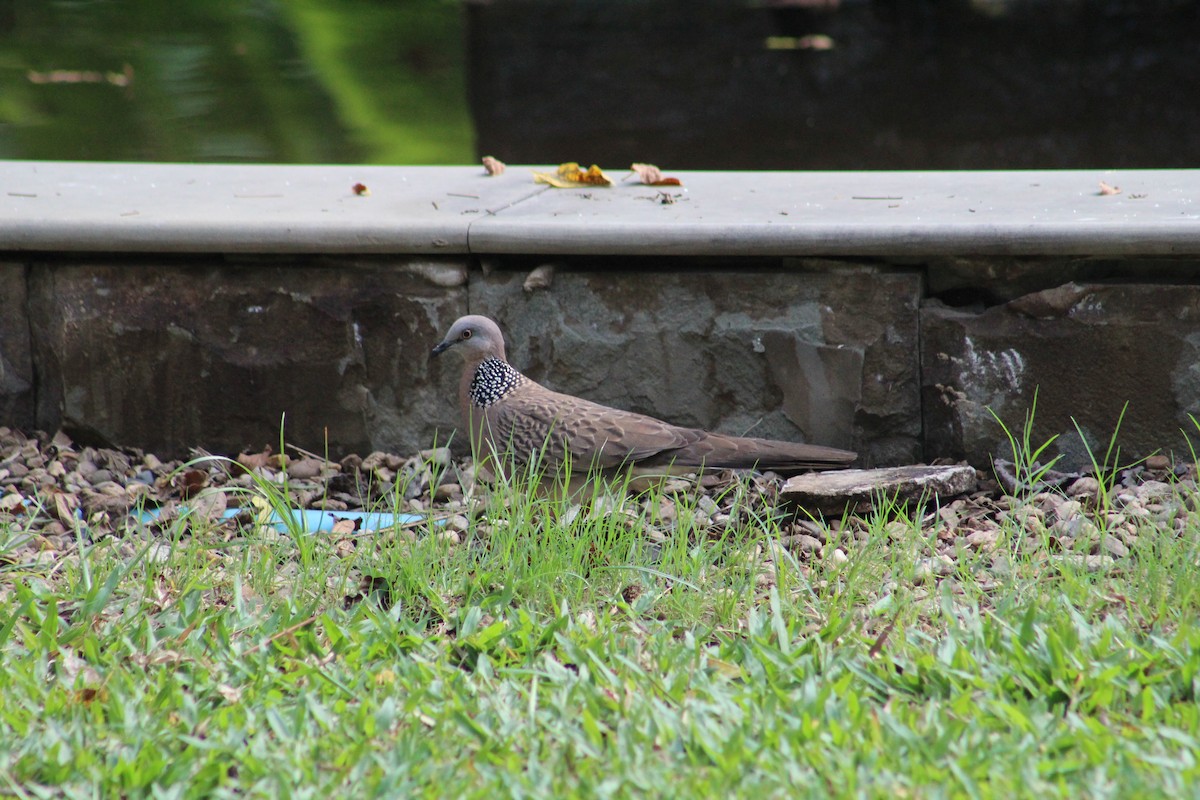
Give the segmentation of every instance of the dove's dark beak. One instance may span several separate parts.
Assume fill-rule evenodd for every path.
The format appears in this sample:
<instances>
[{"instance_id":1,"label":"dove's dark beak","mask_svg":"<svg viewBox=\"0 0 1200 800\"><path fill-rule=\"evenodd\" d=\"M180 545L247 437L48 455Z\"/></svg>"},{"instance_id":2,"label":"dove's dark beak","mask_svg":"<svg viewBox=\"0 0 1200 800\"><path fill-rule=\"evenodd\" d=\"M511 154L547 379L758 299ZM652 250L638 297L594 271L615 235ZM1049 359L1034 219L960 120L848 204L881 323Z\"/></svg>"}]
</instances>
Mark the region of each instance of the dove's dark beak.
<instances>
[{"instance_id":1,"label":"dove's dark beak","mask_svg":"<svg viewBox=\"0 0 1200 800\"><path fill-rule=\"evenodd\" d=\"M451 347L456 342L450 341L443 341L432 349L431 357L436 356L440 354Z\"/></svg>"}]
</instances>

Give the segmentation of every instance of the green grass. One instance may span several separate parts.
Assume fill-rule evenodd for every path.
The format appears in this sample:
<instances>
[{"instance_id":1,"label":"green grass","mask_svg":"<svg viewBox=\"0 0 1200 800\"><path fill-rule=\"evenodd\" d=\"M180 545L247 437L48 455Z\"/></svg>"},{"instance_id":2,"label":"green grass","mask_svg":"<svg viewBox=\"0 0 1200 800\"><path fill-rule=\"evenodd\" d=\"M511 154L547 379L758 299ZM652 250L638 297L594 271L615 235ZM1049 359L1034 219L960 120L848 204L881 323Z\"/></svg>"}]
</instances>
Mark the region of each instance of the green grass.
<instances>
[{"instance_id":1,"label":"green grass","mask_svg":"<svg viewBox=\"0 0 1200 800\"><path fill-rule=\"evenodd\" d=\"M459 544L432 528L349 537L278 534L251 526L235 533L182 519L158 537L139 530L99 539L57 559L0 562L0 795L116 797L685 797L689 796L1072 797L1188 796L1200 778L1197 691L1200 676L1200 515L1191 511L1182 533L1144 523L1130 556L1099 572L1056 557L1043 532L1006 525L992 551L959 548L951 570L932 576L919 565L936 553L938 530L917 512L885 508L827 534L826 554L841 546L847 561L794 552L778 545L787 523L748 500L721 534L691 525L696 503L680 498L677 530L654 536L659 498L627 502L624 511L572 515L560 506L513 490L495 495ZM0 556L22 534L11 525L0 528Z\"/></svg>"}]
</instances>

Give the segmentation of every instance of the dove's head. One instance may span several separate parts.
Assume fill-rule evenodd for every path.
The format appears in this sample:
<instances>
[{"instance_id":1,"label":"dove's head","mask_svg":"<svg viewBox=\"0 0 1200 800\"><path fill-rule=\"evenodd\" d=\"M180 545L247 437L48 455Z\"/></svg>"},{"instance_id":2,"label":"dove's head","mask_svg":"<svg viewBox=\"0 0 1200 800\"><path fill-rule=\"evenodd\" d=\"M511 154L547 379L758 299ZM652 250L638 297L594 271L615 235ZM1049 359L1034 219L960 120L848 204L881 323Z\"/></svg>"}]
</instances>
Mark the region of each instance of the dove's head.
<instances>
[{"instance_id":1,"label":"dove's head","mask_svg":"<svg viewBox=\"0 0 1200 800\"><path fill-rule=\"evenodd\" d=\"M470 315L459 318L452 326L442 342L433 348L432 355L438 355L453 347L469 362L477 362L489 357L496 357L504 361L505 353L503 336L497 324L487 317L476 315Z\"/></svg>"}]
</instances>

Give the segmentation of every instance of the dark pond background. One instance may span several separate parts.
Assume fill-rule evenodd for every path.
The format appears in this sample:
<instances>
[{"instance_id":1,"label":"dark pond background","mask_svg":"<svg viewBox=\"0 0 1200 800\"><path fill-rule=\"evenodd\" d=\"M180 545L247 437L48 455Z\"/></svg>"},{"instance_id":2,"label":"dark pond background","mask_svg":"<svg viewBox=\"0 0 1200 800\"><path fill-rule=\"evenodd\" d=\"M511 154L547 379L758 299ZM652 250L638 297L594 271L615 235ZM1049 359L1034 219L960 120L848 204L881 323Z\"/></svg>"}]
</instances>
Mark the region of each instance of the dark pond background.
<instances>
[{"instance_id":1,"label":"dark pond background","mask_svg":"<svg viewBox=\"0 0 1200 800\"><path fill-rule=\"evenodd\" d=\"M596 162L610 169L645 160L670 169L879 169L1200 167L1200 0L397 0L0 0L0 158L173 161L348 162L391 164L467 164L488 153L513 163Z\"/></svg>"}]
</instances>

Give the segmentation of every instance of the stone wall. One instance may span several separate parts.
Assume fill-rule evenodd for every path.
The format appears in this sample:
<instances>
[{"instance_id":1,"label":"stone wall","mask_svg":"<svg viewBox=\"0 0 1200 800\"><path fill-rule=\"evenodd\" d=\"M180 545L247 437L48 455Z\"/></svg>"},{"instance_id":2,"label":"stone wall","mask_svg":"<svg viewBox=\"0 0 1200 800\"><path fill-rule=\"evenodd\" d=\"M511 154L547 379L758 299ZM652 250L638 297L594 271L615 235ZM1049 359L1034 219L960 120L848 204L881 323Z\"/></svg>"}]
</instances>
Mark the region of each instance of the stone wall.
<instances>
[{"instance_id":1,"label":"stone wall","mask_svg":"<svg viewBox=\"0 0 1200 800\"><path fill-rule=\"evenodd\" d=\"M991 455L1013 459L1009 433L1020 439L1025 419L1035 409L1031 443L1034 448L1057 436L1047 456L1062 454L1066 465L1105 464L1112 443L1119 445L1123 464L1161 449L1187 461L1193 457L1188 441L1200 442L1200 290L1197 285L1067 283L1050 289L1028 293L1003 304L972 312L929 301L921 311L924 428L927 453L968 458L973 464L987 464Z\"/></svg>"},{"instance_id":2,"label":"stone wall","mask_svg":"<svg viewBox=\"0 0 1200 800\"><path fill-rule=\"evenodd\" d=\"M221 259L147 259L131 263L80 261L30 264L28 308L37 378L37 427L51 430L61 425L82 440L132 445L174 455L196 445L225 454L278 442L282 423L289 441L320 452L327 447L334 454L384 447L410 451L448 437L456 417L443 401L452 384L431 382L426 354L446 322L466 311L466 260L401 259L304 261L273 259L228 263Z\"/></svg>"},{"instance_id":3,"label":"stone wall","mask_svg":"<svg viewBox=\"0 0 1200 800\"><path fill-rule=\"evenodd\" d=\"M178 454L196 446L223 453L278 444L282 423L288 442L334 455L378 449L407 452L448 440L456 426L457 360L429 360L429 351L456 317L469 312L493 315L506 330L510 359L532 377L557 389L689 425L857 449L866 465L900 464L936 458L968 459L979 467L1012 454L1004 426L1018 437L1037 397L1033 445L1058 437L1047 453L1077 467L1103 455L1117 426L1123 462L1164 449L1186 459L1200 432L1189 415L1200 415L1200 287L1188 282L1197 264L1185 259L906 258L902 264L856 259L772 259L448 257L372 258L45 257L0 263L0 425L67 430L77 438Z\"/></svg>"},{"instance_id":4,"label":"stone wall","mask_svg":"<svg viewBox=\"0 0 1200 800\"><path fill-rule=\"evenodd\" d=\"M36 423L33 358L30 343L30 324L27 312L27 277L25 264L0 261L0 423L22 427L33 427Z\"/></svg>"}]
</instances>

